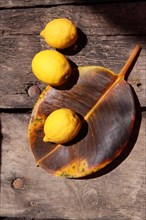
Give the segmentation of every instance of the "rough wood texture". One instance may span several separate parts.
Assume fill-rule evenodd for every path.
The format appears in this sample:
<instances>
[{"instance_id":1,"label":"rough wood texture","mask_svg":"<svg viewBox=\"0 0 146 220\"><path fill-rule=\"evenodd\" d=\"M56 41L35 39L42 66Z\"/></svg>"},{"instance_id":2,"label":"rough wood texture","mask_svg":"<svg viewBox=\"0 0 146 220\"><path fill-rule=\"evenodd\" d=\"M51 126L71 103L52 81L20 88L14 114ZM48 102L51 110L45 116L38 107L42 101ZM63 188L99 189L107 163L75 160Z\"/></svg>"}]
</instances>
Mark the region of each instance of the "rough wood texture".
<instances>
[{"instance_id":1,"label":"rough wood texture","mask_svg":"<svg viewBox=\"0 0 146 220\"><path fill-rule=\"evenodd\" d=\"M1 0L0 3L0 8L6 8L23 7L27 7L44 6L60 5L65 4L91 4L100 3L119 2L119 0L42 0L30 0L32 1L26 0ZM125 0L121 0L121 2L128 2ZM127 1L130 2L130 0Z\"/></svg>"},{"instance_id":2,"label":"rough wood texture","mask_svg":"<svg viewBox=\"0 0 146 220\"><path fill-rule=\"evenodd\" d=\"M2 143L1 178L1 191L0 216L9 217L31 219L50 219L121 220L140 220L145 219L146 215L145 210L146 205L145 200L145 187L146 167L145 161L146 153L145 149L146 119L146 115L143 111L139 134L133 149L128 148L123 156L114 161L110 166L98 173L96 178L80 180L72 180L51 176L42 169L36 167L34 159L29 147L27 135L28 122L30 117L30 114L23 114L28 108L32 108L40 92L44 89L45 85L38 81L33 75L31 71L31 61L34 55L40 50L48 48L43 39L40 39L39 34L47 22L57 17L67 17L74 21L83 32L79 39L81 50L73 56L68 54L68 58L78 65L101 65L114 71L119 72L137 42L142 45L142 50L139 58L130 75L128 80L136 92L142 107L141 110L145 111L146 101L146 7L146 2L110 4L101 4L93 5L91 4L99 1L90 1L90 5L79 5L85 2L80 0L76 1L60 0L51 1L47 0L42 1L38 0L27 1L19 0L0 0L1 15L0 30L0 39L1 43L0 54L1 71L0 98L0 107L2 111L16 111L20 108L22 114L10 114L2 113L1 117L2 125L2 134L3 138ZM133 135L133 139L136 140L137 136ZM80 3L74 6L73 3Z\"/></svg>"},{"instance_id":3,"label":"rough wood texture","mask_svg":"<svg viewBox=\"0 0 146 220\"><path fill-rule=\"evenodd\" d=\"M46 23L54 18L63 16L72 19L87 37L87 43L81 51L73 56L69 56L67 57L78 65L99 65L104 66L116 72L119 72L134 46L137 42L141 43L143 49L137 62L129 78L129 81L136 91L142 106L146 104L145 100L146 86L146 77L145 73L146 65L145 61L146 59L146 3L138 3L113 4L81 6L74 5L45 8L13 9L1 10L1 48L0 52L2 69L1 74L1 92L0 90L1 99L0 108L32 108L38 96L34 96L30 97L27 92L28 88L32 85L37 85L42 90L45 86L34 77L31 71L31 61L34 55L40 50L48 48L44 40L39 38L39 32L42 30ZM86 41L85 36L82 35L79 42L83 44L83 40Z\"/></svg>"},{"instance_id":4,"label":"rough wood texture","mask_svg":"<svg viewBox=\"0 0 146 220\"><path fill-rule=\"evenodd\" d=\"M104 171L106 174L102 176L103 172L99 172L98 177L93 179L79 180L67 179L51 176L41 168L37 168L28 144L27 135L27 128L30 115L24 114L2 114L2 131L3 135L2 154L1 181L1 216L18 217L37 218L41 219L45 218L50 219L79 219L118 220L140 220L145 219L145 155L145 133L146 115L144 112L141 118L143 118L138 138L136 143L129 156L118 166L112 170L112 168L118 164L121 159L116 160L112 166ZM16 181L12 182L18 178L16 185ZM108 172L111 168L112 172Z\"/></svg>"}]
</instances>

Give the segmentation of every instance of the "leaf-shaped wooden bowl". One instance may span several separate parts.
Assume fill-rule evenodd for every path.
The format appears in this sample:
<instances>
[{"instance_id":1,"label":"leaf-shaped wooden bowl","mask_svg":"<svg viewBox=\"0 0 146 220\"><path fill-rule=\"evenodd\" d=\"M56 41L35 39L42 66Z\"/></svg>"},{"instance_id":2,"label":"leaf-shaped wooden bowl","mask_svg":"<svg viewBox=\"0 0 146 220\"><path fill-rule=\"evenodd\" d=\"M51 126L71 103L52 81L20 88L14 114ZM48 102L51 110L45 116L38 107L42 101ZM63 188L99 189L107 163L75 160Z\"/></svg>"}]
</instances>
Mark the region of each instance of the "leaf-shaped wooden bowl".
<instances>
[{"instance_id":1,"label":"leaf-shaped wooden bowl","mask_svg":"<svg viewBox=\"0 0 146 220\"><path fill-rule=\"evenodd\" d=\"M122 151L128 142L135 120L135 106L133 93L129 84L124 79L125 75L139 51L140 47L136 46L132 54L119 74L116 74L105 68L97 66L80 67L74 71L67 85L58 88L47 87L40 96L33 110L29 126L29 135L30 145L37 164L42 167L47 171L58 176L63 176L76 178L85 176L97 171L104 167L116 158ZM81 116L84 122L81 130L78 136L71 142L65 145L56 144L47 142L48 143L43 142L44 133L43 129L45 120L51 112L59 108L65 108L72 108L76 112Z\"/></svg>"}]
</instances>

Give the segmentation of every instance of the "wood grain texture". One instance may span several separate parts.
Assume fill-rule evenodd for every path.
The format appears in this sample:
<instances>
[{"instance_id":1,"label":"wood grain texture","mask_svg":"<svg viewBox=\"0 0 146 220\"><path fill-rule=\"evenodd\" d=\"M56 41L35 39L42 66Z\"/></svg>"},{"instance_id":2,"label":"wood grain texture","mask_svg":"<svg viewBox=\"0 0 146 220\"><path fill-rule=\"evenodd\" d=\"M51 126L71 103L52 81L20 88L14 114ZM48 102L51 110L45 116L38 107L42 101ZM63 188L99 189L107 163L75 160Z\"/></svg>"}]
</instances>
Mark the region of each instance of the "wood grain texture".
<instances>
[{"instance_id":1,"label":"wood grain texture","mask_svg":"<svg viewBox=\"0 0 146 220\"><path fill-rule=\"evenodd\" d=\"M46 85L38 81L33 75L31 71L31 61L33 57L38 51L49 48L46 44L43 39L40 39L39 34L47 22L57 17L67 17L74 21L77 25L85 34L79 41L83 48L76 54L66 56L77 65L97 65L104 66L116 72L120 71L136 43L140 43L142 47L140 56L130 75L128 80L136 92L143 110L145 110L146 102L146 15L146 2L110 4L103 4L91 5L91 3L100 2L110 2L110 0L105 1L91 0L89 5L83 5L86 1L78 0L54 0L56 1L46 0L42 1L38 0L25 1L21 0L0 0L1 15L0 30L0 57L1 69L0 78L1 82L0 87L0 108L4 111L14 108L21 108L21 112L28 108L32 108L38 96L39 87L42 92ZM15 218L33 219L83 219L87 220L91 219L104 220L140 220L145 219L146 215L145 209L146 205L145 200L146 193L145 188L145 184L146 166L145 162L146 152L145 148L146 142L145 136L146 132L146 115L143 111L141 125L138 138L133 149L129 149L109 167L98 173L97 178L78 180L70 180L52 176L40 168L36 167L35 161L29 147L27 133L28 123L30 118L30 114L1 114L2 151L1 168L1 193L0 216ZM14 185L14 181L23 180L22 184ZM134 134L133 139L137 139ZM74 5L78 3L82 5Z\"/></svg>"},{"instance_id":2,"label":"wood grain texture","mask_svg":"<svg viewBox=\"0 0 146 220\"><path fill-rule=\"evenodd\" d=\"M1 188L1 216L10 217L22 217L42 219L80 219L117 220L140 220L145 219L145 176L146 172L145 159L146 154L145 147L145 134L146 114L142 113L142 121L138 138L128 157L118 166L114 170L113 167L119 164L121 159L116 160L110 169L104 171L105 175L101 172L99 173L97 178L80 180L66 179L52 176L40 168L37 168L28 144L27 135L27 128L30 115L24 114L3 114L1 116L3 139L2 145ZM20 189L16 189L12 188L12 182L18 178L23 180L24 186ZM107 171L112 170L111 173Z\"/></svg>"},{"instance_id":3,"label":"wood grain texture","mask_svg":"<svg viewBox=\"0 0 146 220\"><path fill-rule=\"evenodd\" d=\"M27 92L28 88L32 85L38 85L42 91L46 86L37 80L33 75L31 71L31 61L34 55L39 51L43 49L49 48L44 41L39 36L40 31L42 30L46 23L54 18L63 16L72 19L87 37L87 43L82 50L73 56L70 55L66 56L77 65L97 65L104 66L116 72L119 72L130 53L137 42L141 43L142 47L142 51L138 60L129 78L129 82L135 89L142 106L146 105L145 97L146 89L146 77L145 73L146 65L146 12L146 3L138 3L112 4L104 4L85 6L70 5L54 7L44 8L9 9L1 11L1 38L1 45L0 56L2 69L1 74L1 86L0 91L1 99L0 108L32 108L37 98L38 97L30 97ZM81 38L80 43L82 44L83 38Z\"/></svg>"},{"instance_id":4,"label":"wood grain texture","mask_svg":"<svg viewBox=\"0 0 146 220\"><path fill-rule=\"evenodd\" d=\"M93 4L102 3L119 2L119 0L52 0L54 1L50 0L30 0L32 1L26 0L1 0L0 3L0 8L6 8L23 7L27 7L44 6L60 5L65 4ZM127 2L126 0L120 2ZM130 0L127 1L130 2Z\"/></svg>"}]
</instances>

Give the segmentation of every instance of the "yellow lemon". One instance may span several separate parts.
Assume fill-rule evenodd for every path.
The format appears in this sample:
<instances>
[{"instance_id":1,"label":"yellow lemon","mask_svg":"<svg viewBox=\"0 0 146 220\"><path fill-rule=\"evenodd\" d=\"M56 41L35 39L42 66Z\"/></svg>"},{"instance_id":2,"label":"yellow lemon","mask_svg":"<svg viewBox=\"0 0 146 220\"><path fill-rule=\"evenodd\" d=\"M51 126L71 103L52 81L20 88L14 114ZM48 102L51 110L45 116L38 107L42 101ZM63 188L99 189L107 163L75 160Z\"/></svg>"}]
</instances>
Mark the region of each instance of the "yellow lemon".
<instances>
[{"instance_id":1,"label":"yellow lemon","mask_svg":"<svg viewBox=\"0 0 146 220\"><path fill-rule=\"evenodd\" d=\"M68 19L64 18L59 18L51 21L47 24L45 28L40 34L50 46L54 47L58 49L64 49L68 47L69 47L75 43L78 37L77 29L74 23Z\"/></svg>"},{"instance_id":2,"label":"yellow lemon","mask_svg":"<svg viewBox=\"0 0 146 220\"><path fill-rule=\"evenodd\" d=\"M64 83L69 77L71 73L71 67L69 62L65 57L65 56L58 52L54 50L45 50L40 52L35 55L32 61L32 71L38 79L52 86L58 86Z\"/></svg>"},{"instance_id":3,"label":"yellow lemon","mask_svg":"<svg viewBox=\"0 0 146 220\"><path fill-rule=\"evenodd\" d=\"M43 141L45 142L49 141L50 142L58 143L59 144L68 142L74 138L78 133L81 127L81 121L77 114L72 110L67 108L60 108L62 109L58 109L52 112L47 118L44 125L44 131L45 135Z\"/></svg>"}]
</instances>

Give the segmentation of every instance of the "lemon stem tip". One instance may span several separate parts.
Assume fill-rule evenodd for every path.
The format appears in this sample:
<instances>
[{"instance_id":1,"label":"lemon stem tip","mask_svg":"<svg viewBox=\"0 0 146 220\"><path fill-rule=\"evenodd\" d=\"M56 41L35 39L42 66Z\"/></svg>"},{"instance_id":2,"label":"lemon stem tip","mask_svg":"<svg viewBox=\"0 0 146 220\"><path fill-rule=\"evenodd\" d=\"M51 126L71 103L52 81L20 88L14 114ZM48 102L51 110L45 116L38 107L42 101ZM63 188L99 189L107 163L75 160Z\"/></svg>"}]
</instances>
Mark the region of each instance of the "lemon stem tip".
<instances>
[{"instance_id":1,"label":"lemon stem tip","mask_svg":"<svg viewBox=\"0 0 146 220\"><path fill-rule=\"evenodd\" d=\"M42 37L45 37L45 30L42 30L40 33L41 38Z\"/></svg>"},{"instance_id":2,"label":"lemon stem tip","mask_svg":"<svg viewBox=\"0 0 146 220\"><path fill-rule=\"evenodd\" d=\"M45 135L43 139L44 142L48 142L49 141L46 135Z\"/></svg>"}]
</instances>

